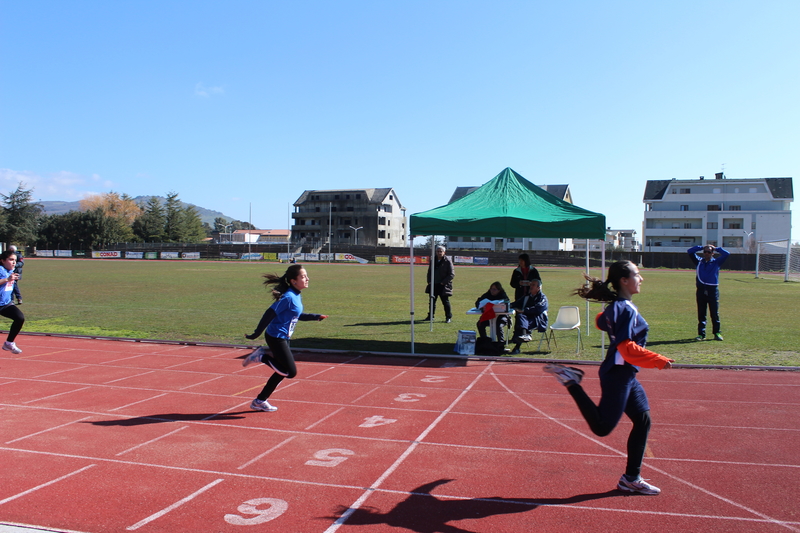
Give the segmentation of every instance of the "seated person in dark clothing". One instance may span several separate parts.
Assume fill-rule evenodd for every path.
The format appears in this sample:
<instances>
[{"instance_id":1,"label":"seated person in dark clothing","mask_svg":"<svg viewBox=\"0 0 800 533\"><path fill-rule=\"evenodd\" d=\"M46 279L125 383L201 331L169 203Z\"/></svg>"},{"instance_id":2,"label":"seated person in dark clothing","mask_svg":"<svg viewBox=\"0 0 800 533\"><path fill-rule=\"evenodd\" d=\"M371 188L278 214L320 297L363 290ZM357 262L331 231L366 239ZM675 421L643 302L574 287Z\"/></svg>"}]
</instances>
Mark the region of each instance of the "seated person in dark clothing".
<instances>
[{"instance_id":1,"label":"seated person in dark clothing","mask_svg":"<svg viewBox=\"0 0 800 533\"><path fill-rule=\"evenodd\" d=\"M486 329L490 324L490 319L495 317L494 311L489 309L496 303L507 303L509 300L500 282L498 281L492 283L488 291L482 295L476 300L475 307L484 311L477 324L478 333L481 338L487 337ZM505 328L508 323L508 315L501 315L496 318L496 338L498 342L505 343Z\"/></svg>"},{"instance_id":2,"label":"seated person in dark clothing","mask_svg":"<svg viewBox=\"0 0 800 533\"><path fill-rule=\"evenodd\" d=\"M548 301L546 296L541 290L541 280L535 279L531 281L529 294L514 302L511 306L516 312L514 335L511 341L517 344L511 352L512 355L519 354L521 346L523 342L529 342L533 331L543 332L547 331L548 325L548 319L547 315L548 305Z\"/></svg>"}]
</instances>

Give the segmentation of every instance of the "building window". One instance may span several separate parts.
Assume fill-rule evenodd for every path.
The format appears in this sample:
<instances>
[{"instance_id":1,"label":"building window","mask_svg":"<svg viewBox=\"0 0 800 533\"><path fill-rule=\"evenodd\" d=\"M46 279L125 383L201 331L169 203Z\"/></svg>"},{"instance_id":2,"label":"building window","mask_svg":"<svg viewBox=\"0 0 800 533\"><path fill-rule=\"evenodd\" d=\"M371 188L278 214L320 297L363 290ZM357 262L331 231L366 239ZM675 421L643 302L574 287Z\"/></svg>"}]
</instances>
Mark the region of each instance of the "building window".
<instances>
[{"instance_id":1,"label":"building window","mask_svg":"<svg viewBox=\"0 0 800 533\"><path fill-rule=\"evenodd\" d=\"M708 222L707 225L707 229L718 229L718 223L716 222Z\"/></svg>"},{"instance_id":2,"label":"building window","mask_svg":"<svg viewBox=\"0 0 800 533\"><path fill-rule=\"evenodd\" d=\"M379 230L378 234L378 238L382 239L386 238L385 235L386 232L383 230Z\"/></svg>"},{"instance_id":3,"label":"building window","mask_svg":"<svg viewBox=\"0 0 800 533\"><path fill-rule=\"evenodd\" d=\"M305 219L301 219L297 222L299 222L299 225L305 225L306 222Z\"/></svg>"},{"instance_id":4,"label":"building window","mask_svg":"<svg viewBox=\"0 0 800 533\"><path fill-rule=\"evenodd\" d=\"M386 218L384 217L379 217L378 220L378 224L381 225L385 225L386 223Z\"/></svg>"},{"instance_id":5,"label":"building window","mask_svg":"<svg viewBox=\"0 0 800 533\"><path fill-rule=\"evenodd\" d=\"M749 187L749 192L752 193L757 193L758 191L756 187L751 187L750 189Z\"/></svg>"},{"instance_id":6,"label":"building window","mask_svg":"<svg viewBox=\"0 0 800 533\"><path fill-rule=\"evenodd\" d=\"M331 212L335 212L337 211L337 207L333 206L331 208Z\"/></svg>"},{"instance_id":7,"label":"building window","mask_svg":"<svg viewBox=\"0 0 800 533\"><path fill-rule=\"evenodd\" d=\"M714 205L708 205L707 207L707 211L720 211L720 205L716 204L712 204Z\"/></svg>"},{"instance_id":8,"label":"building window","mask_svg":"<svg viewBox=\"0 0 800 533\"><path fill-rule=\"evenodd\" d=\"M389 204L383 204L383 208L384 212L391 213L392 211L392 206Z\"/></svg>"},{"instance_id":9,"label":"building window","mask_svg":"<svg viewBox=\"0 0 800 533\"><path fill-rule=\"evenodd\" d=\"M691 189L689 188L680 188L680 194L689 194L691 193Z\"/></svg>"},{"instance_id":10,"label":"building window","mask_svg":"<svg viewBox=\"0 0 800 533\"><path fill-rule=\"evenodd\" d=\"M741 206L739 205L730 205L729 208L730 211L739 211L741 210Z\"/></svg>"},{"instance_id":11,"label":"building window","mask_svg":"<svg viewBox=\"0 0 800 533\"><path fill-rule=\"evenodd\" d=\"M346 196L345 194L345 199L349 200L350 199L350 195L348 193Z\"/></svg>"},{"instance_id":12,"label":"building window","mask_svg":"<svg viewBox=\"0 0 800 533\"><path fill-rule=\"evenodd\" d=\"M712 192L715 194L720 194L722 191L722 189L720 188L713 188Z\"/></svg>"},{"instance_id":13,"label":"building window","mask_svg":"<svg viewBox=\"0 0 800 533\"><path fill-rule=\"evenodd\" d=\"M351 224L351 220L349 219L345 219L343 223L347 225Z\"/></svg>"},{"instance_id":14,"label":"building window","mask_svg":"<svg viewBox=\"0 0 800 533\"><path fill-rule=\"evenodd\" d=\"M754 220L751 224L751 230L755 230L756 228L756 223Z\"/></svg>"},{"instance_id":15,"label":"building window","mask_svg":"<svg viewBox=\"0 0 800 533\"><path fill-rule=\"evenodd\" d=\"M692 223L690 222L685 222L684 225L684 229L691 229L692 227Z\"/></svg>"},{"instance_id":16,"label":"building window","mask_svg":"<svg viewBox=\"0 0 800 533\"><path fill-rule=\"evenodd\" d=\"M320 207L316 207L315 210L315 212L320 212Z\"/></svg>"},{"instance_id":17,"label":"building window","mask_svg":"<svg viewBox=\"0 0 800 533\"><path fill-rule=\"evenodd\" d=\"M687 211L689 210L689 206L687 205L681 205L680 207L680 211Z\"/></svg>"},{"instance_id":18,"label":"building window","mask_svg":"<svg viewBox=\"0 0 800 533\"><path fill-rule=\"evenodd\" d=\"M354 211L354 207L353 206L349 206L345 209L349 212L353 212Z\"/></svg>"},{"instance_id":19,"label":"building window","mask_svg":"<svg viewBox=\"0 0 800 533\"><path fill-rule=\"evenodd\" d=\"M740 223L729 223L726 229L742 229L742 224Z\"/></svg>"},{"instance_id":20,"label":"building window","mask_svg":"<svg viewBox=\"0 0 800 533\"><path fill-rule=\"evenodd\" d=\"M340 198L340 195L336 194L335 196L334 194L334 199L337 200L341 199Z\"/></svg>"},{"instance_id":21,"label":"building window","mask_svg":"<svg viewBox=\"0 0 800 533\"><path fill-rule=\"evenodd\" d=\"M357 199L361 199L361 194L356 194L355 197Z\"/></svg>"}]
</instances>

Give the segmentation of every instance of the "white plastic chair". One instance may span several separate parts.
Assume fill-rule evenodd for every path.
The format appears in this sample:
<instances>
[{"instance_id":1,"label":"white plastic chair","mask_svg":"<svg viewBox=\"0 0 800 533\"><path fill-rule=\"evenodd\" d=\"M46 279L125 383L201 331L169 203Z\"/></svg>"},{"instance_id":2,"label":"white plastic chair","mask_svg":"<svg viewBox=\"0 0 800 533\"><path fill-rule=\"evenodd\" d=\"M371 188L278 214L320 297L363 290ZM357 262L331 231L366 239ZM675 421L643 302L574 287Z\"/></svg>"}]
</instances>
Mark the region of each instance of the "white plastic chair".
<instances>
[{"instance_id":1,"label":"white plastic chair","mask_svg":"<svg viewBox=\"0 0 800 533\"><path fill-rule=\"evenodd\" d=\"M576 353L580 353L582 348L580 310L578 306L563 306L559 308L556 320L550 327L550 334L549 339L554 341L556 348L557 344L554 334L555 331L564 331L577 330L577 344Z\"/></svg>"}]
</instances>

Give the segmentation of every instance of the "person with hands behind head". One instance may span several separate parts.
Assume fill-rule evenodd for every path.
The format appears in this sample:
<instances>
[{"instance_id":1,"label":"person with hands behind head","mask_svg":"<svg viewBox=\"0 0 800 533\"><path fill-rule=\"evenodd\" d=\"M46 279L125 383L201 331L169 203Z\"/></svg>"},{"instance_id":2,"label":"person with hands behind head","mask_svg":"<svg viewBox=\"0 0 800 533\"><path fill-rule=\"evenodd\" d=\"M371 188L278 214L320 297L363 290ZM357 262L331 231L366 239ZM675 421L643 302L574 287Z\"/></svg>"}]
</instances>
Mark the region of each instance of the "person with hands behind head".
<instances>
[{"instance_id":1,"label":"person with hands behind head","mask_svg":"<svg viewBox=\"0 0 800 533\"><path fill-rule=\"evenodd\" d=\"M295 360L288 344L298 321L321 321L329 316L325 315L303 313L301 291L309 287L309 276L301 264L292 264L281 277L274 274L264 274L264 286L273 286L272 295L275 301L265 312L254 332L244 337L254 340L264 332L267 345L271 353L267 353L263 346L258 348L246 357L242 363L245 367L254 362L262 362L271 367L273 373L258 396L251 402L250 409L271 412L278 409L269 403L268 399L284 378L293 379L297 373Z\"/></svg>"},{"instance_id":2,"label":"person with hands behind head","mask_svg":"<svg viewBox=\"0 0 800 533\"><path fill-rule=\"evenodd\" d=\"M523 253L518 256L519 265L512 273L510 284L515 290L514 301L520 300L525 296L530 294L530 286L532 281L536 279L541 280L540 274L536 268L531 265L530 257L528 253Z\"/></svg>"},{"instance_id":3,"label":"person with hands behind head","mask_svg":"<svg viewBox=\"0 0 800 533\"><path fill-rule=\"evenodd\" d=\"M584 373L579 369L550 363L544 367L545 371L553 374L567 388L593 433L601 437L609 435L617 425L624 413L634 423L627 441L627 466L617 485L617 489L624 492L654 495L660 494L660 489L648 483L641 476L641 469L651 423L649 403L645 391L636 377L640 367L664 369L672 368L673 360L645 348L649 326L631 300L633 295L639 293L643 279L636 265L629 261L618 261L610 266L608 278L605 282L599 279L585 276L589 284L576 289L575 294L588 300L608 303L604 311L596 316L596 327L609 334L610 342L605 358L599 369L601 392L600 402L596 405L580 385Z\"/></svg>"},{"instance_id":4,"label":"person with hands behind head","mask_svg":"<svg viewBox=\"0 0 800 533\"><path fill-rule=\"evenodd\" d=\"M716 341L724 341L721 332L721 323L719 315L719 269L731 253L722 248L708 244L704 246L700 245L689 248L687 252L696 268L696 299L698 323L696 340L701 341L706 339L707 309L711 316L712 332ZM702 257L698 257L697 253L702 250Z\"/></svg>"},{"instance_id":5,"label":"person with hands behind head","mask_svg":"<svg viewBox=\"0 0 800 533\"><path fill-rule=\"evenodd\" d=\"M25 321L25 317L19 308L12 303L12 295L16 282L19 278L19 274L15 273L16 261L17 257L14 251L10 250L6 250L0 254L0 316L11 319L12 323L2 349L17 354L23 351L15 344L15 338L21 330Z\"/></svg>"}]
</instances>

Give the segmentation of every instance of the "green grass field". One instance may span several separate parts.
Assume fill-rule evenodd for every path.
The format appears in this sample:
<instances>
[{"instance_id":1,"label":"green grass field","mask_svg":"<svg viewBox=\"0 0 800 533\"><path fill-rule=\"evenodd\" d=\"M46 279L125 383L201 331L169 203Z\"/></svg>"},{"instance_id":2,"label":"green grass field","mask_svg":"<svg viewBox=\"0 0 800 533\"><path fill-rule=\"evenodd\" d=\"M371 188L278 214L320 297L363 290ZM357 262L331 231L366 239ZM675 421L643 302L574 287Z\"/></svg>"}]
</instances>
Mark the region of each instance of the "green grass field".
<instances>
[{"instance_id":1,"label":"green grass field","mask_svg":"<svg viewBox=\"0 0 800 533\"><path fill-rule=\"evenodd\" d=\"M242 336L252 331L271 300L259 277L264 272L282 273L287 265L271 263L26 259L22 289L26 322L23 331L239 344L254 344ZM693 271L643 270L642 292L633 299L650 325L649 348L673 358L679 363L784 366L800 366L800 330L796 314L800 283L786 283L779 279L755 279L751 273L721 272L721 315L725 342L695 342L696 324ZM410 352L410 270L409 266L308 263L311 287L302 293L306 312L331 315L324 321L299 323L293 339L293 346L356 351ZM464 314L493 281L500 281L508 291L512 267L456 267L452 324L444 324L441 306L432 333L427 322L415 325L415 353L452 354L458 329L475 330L476 317ZM551 323L561 305L580 305L585 318L585 303L569 293L583 281L581 269L542 267L543 289L549 300ZM576 333L558 333L558 347L547 353L535 353L536 341L523 346L523 355L540 358L601 360L600 334L592 325L581 355L575 355ZM415 316L426 316L425 267L415 267ZM602 310L600 304L591 304L590 317Z\"/></svg>"}]
</instances>

